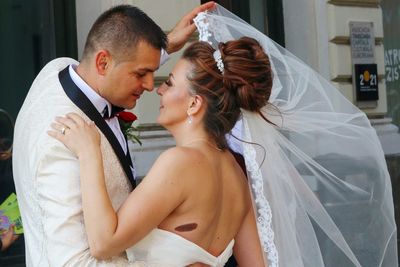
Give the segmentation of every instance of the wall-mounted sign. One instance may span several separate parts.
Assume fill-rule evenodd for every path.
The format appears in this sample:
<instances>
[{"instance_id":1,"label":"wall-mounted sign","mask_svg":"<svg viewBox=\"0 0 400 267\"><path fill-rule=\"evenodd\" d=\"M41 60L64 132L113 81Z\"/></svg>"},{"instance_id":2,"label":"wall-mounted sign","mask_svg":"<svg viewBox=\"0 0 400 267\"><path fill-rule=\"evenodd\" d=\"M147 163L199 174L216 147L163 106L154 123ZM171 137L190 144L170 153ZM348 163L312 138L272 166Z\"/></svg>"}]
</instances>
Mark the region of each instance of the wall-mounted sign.
<instances>
[{"instance_id":1,"label":"wall-mounted sign","mask_svg":"<svg viewBox=\"0 0 400 267\"><path fill-rule=\"evenodd\" d=\"M379 99L378 91L377 68L377 64L355 64L354 67L355 78L356 94L357 101L370 101Z\"/></svg>"},{"instance_id":2,"label":"wall-mounted sign","mask_svg":"<svg viewBox=\"0 0 400 267\"><path fill-rule=\"evenodd\" d=\"M374 37L373 26L372 22L350 22L350 36L351 50L352 60L353 64L367 63L374 63L374 52L375 42Z\"/></svg>"},{"instance_id":3,"label":"wall-mounted sign","mask_svg":"<svg viewBox=\"0 0 400 267\"><path fill-rule=\"evenodd\" d=\"M353 85L355 89L355 96L358 106L368 108L372 108L377 106L377 100L379 99L378 88L378 79L377 66L375 62L374 52L375 48L375 41L373 27L373 22L349 22L350 30L350 36L351 52L353 68Z\"/></svg>"}]
</instances>

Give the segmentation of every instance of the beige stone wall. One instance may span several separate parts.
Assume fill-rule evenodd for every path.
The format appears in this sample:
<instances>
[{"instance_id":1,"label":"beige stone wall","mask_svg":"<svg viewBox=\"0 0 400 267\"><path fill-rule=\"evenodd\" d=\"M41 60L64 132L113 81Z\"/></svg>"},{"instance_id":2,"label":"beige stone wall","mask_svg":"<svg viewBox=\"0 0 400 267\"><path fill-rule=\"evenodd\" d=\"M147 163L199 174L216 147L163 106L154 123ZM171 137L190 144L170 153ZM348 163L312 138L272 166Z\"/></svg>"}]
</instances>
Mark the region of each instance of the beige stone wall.
<instances>
[{"instance_id":1,"label":"beige stone wall","mask_svg":"<svg viewBox=\"0 0 400 267\"><path fill-rule=\"evenodd\" d=\"M387 111L386 90L386 86L384 80L384 59L382 13L378 0L283 0L283 4L285 35L285 42L286 48L318 72L324 77L329 80L353 103L357 105L371 117L383 117ZM376 107L365 107L365 102L360 104L356 103L355 92L352 82L352 67L350 41L350 31L349 22L353 21L373 22L375 41L375 62L378 66L379 92L379 100ZM375 103L366 103L370 106Z\"/></svg>"},{"instance_id":2,"label":"beige stone wall","mask_svg":"<svg viewBox=\"0 0 400 267\"><path fill-rule=\"evenodd\" d=\"M383 33L382 18L382 12L379 4L379 0L331 0L326 3L327 8L329 48L330 78L333 82L350 101L356 104L355 93L352 82L352 69L350 39L350 31L349 22L353 21L372 22L374 31L375 41L375 62L378 66L379 94L379 99L376 107L367 107L359 106L364 111L371 117L383 117L387 111L386 90L386 86L384 80L385 75L384 62Z\"/></svg>"}]
</instances>

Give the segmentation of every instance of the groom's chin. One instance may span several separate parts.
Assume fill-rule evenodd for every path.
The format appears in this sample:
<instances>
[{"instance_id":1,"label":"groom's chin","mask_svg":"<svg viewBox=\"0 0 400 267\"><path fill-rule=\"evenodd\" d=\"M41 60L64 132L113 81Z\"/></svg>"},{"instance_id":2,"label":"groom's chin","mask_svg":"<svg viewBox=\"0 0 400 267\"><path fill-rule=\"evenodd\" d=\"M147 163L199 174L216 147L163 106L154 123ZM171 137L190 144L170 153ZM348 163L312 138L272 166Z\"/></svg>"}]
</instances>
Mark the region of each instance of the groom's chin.
<instances>
[{"instance_id":1,"label":"groom's chin","mask_svg":"<svg viewBox=\"0 0 400 267\"><path fill-rule=\"evenodd\" d=\"M128 104L127 104L123 106L122 107L126 109L132 109L136 107L136 101L133 102Z\"/></svg>"}]
</instances>

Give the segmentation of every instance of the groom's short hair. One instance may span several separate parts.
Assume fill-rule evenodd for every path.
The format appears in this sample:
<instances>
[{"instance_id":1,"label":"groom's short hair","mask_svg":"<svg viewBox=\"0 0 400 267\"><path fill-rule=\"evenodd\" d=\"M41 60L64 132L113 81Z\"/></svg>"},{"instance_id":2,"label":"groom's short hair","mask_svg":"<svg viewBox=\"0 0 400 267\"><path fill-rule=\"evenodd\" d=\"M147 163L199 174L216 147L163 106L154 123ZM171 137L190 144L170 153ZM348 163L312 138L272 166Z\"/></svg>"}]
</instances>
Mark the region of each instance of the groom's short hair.
<instances>
[{"instance_id":1,"label":"groom's short hair","mask_svg":"<svg viewBox=\"0 0 400 267\"><path fill-rule=\"evenodd\" d=\"M129 5L118 5L106 11L98 17L89 32L82 57L82 60L89 56L98 49L106 49L115 56L121 60L123 56L130 55L132 48L136 47L139 42L144 41L155 48L160 50L167 47L167 36L157 24L141 10L139 8Z\"/></svg>"}]
</instances>

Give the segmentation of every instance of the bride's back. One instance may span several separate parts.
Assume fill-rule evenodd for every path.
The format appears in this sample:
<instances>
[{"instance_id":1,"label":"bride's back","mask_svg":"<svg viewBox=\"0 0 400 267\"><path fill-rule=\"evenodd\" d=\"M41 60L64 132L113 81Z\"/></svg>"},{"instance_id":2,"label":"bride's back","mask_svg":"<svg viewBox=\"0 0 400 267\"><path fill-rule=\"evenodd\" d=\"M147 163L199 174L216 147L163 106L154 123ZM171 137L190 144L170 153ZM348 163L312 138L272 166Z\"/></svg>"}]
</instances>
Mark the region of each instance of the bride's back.
<instances>
[{"instance_id":1,"label":"bride's back","mask_svg":"<svg viewBox=\"0 0 400 267\"><path fill-rule=\"evenodd\" d=\"M238 232L246 215L251 219L249 214L250 200L246 177L232 155L227 151L228 145L225 139L241 116L241 110L257 112L268 103L272 85L272 74L268 57L259 43L250 37L219 44L217 51L207 42L195 42L185 50L181 59L174 68L165 84L158 88L157 93L161 96L158 122L171 132L178 146L172 149L162 157L158 173L168 180L173 180L174 186L169 183L171 190L179 194L179 205L159 224L160 228L173 232L197 244L214 255L219 255ZM169 178L164 172L168 166ZM251 229L249 223L245 229ZM217 147L226 149L221 151Z\"/></svg>"},{"instance_id":2,"label":"bride's back","mask_svg":"<svg viewBox=\"0 0 400 267\"><path fill-rule=\"evenodd\" d=\"M199 142L189 147L181 147L176 149L185 154L184 162L175 164L185 164L186 171L182 172L183 177L179 180L183 183L177 186L182 187L185 195L184 200L159 226L162 229L173 232L195 243L217 257L223 251L231 240L235 238L244 217L250 207L249 194L246 178L242 170L229 151L221 151L207 143L203 142Z\"/></svg>"}]
</instances>

